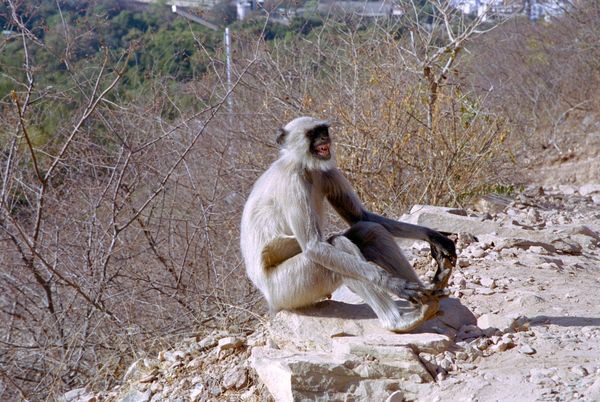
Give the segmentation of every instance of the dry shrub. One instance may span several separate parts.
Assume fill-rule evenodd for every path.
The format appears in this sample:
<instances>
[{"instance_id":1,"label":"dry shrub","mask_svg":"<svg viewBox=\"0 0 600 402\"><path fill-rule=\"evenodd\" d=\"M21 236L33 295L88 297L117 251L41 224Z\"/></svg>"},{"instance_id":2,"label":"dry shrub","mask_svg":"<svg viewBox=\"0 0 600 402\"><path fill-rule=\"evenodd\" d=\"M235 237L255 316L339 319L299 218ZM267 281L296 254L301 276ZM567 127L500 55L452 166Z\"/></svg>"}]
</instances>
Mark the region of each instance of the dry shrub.
<instances>
[{"instance_id":1,"label":"dry shrub","mask_svg":"<svg viewBox=\"0 0 600 402\"><path fill-rule=\"evenodd\" d=\"M382 109L377 108L377 102L369 103L377 109L367 109L357 124L347 123L341 133L342 146L345 151L340 159L340 165L352 175L357 187L364 189L362 196L373 207L393 213L414 203L441 205L464 205L470 197L482 191L486 191L499 180L494 165L503 151L501 145L506 136L502 120L474 108L468 97L457 91L441 96L434 115L433 127L429 128L424 123L424 114L418 110L420 106L409 94L399 97L399 103L388 101L388 110L384 109L381 118L377 116ZM387 119L387 115L397 115L396 119ZM345 105L339 105L342 117Z\"/></svg>"},{"instance_id":2,"label":"dry shrub","mask_svg":"<svg viewBox=\"0 0 600 402\"><path fill-rule=\"evenodd\" d=\"M598 110L600 103L600 24L600 3L595 0L582 0L565 5L564 14L548 21L540 21L534 24L524 18L515 18L499 26L475 44L471 58L465 71L467 79L479 93L488 94L491 107L499 113L506 116L516 128L514 139L520 142L526 153L550 146L558 147L559 142L569 143L569 130L562 130L561 126L572 116L579 118L583 115L593 113Z\"/></svg>"},{"instance_id":3,"label":"dry shrub","mask_svg":"<svg viewBox=\"0 0 600 402\"><path fill-rule=\"evenodd\" d=\"M419 203L462 205L477 193L488 191L502 181L498 160L507 154L503 143L508 133L503 118L486 110L485 99L464 91L459 82L449 82L438 89L431 126L427 122L430 105L428 87L422 76L411 71L398 49L399 43L394 37L376 30L335 30L324 31L308 43L279 42L264 55L256 69L256 82L246 79L261 102L246 101L254 94L243 89L235 97L244 97L244 105L259 104L255 119L263 113L279 114L279 125L298 115L309 114L332 120L339 165L348 174L360 195L370 208L396 216L411 204ZM262 144L273 142L275 127L269 131L256 133Z\"/></svg>"},{"instance_id":4,"label":"dry shrub","mask_svg":"<svg viewBox=\"0 0 600 402\"><path fill-rule=\"evenodd\" d=\"M169 94L158 81L153 92L126 106L115 107L113 102L100 103L86 123L73 132L73 124L82 110L72 110L55 133L54 143L42 148L25 145L29 125L4 115L7 126L2 165L12 167L2 188L0 255L1 274L0 315L4 324L0 329L0 363L7 388L0 390L8 399L51 399L68 389L87 384L104 389L119 380L133 357L155 353L173 339L234 323L241 329L256 318L250 312L260 298L247 280L237 252L237 229L243 198L229 133L225 128L226 116L217 114L224 102L218 101L201 112L183 111L170 122L160 118L171 106ZM59 149L69 146L54 170L49 169ZM41 171L49 174L47 181L37 175L33 155ZM199 86L182 90L198 91L198 97L206 93L206 87ZM26 110L35 116L35 104Z\"/></svg>"}]
</instances>

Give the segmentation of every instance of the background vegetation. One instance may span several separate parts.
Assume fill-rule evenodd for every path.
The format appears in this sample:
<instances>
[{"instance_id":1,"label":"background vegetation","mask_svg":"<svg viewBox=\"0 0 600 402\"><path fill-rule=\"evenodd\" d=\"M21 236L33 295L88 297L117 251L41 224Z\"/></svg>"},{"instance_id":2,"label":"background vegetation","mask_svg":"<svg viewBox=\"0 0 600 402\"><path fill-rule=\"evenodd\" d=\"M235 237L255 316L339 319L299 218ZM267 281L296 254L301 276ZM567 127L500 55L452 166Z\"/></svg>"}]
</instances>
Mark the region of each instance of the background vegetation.
<instances>
[{"instance_id":1,"label":"background vegetation","mask_svg":"<svg viewBox=\"0 0 600 402\"><path fill-rule=\"evenodd\" d=\"M233 24L232 83L226 81L222 34L174 17L166 7L158 5L144 10L125 10L118 1L35 1L6 1L0 8L0 22L7 31L0 41L0 369L0 399L46 399L83 384L106 388L120 379L130 360L181 338L223 326L250 331L265 310L260 296L246 279L238 248L238 223L245 198L253 182L278 153L273 141L276 128L298 115L309 114L332 120L339 163L369 208L396 217L413 203L464 205L475 195L515 185L521 166L517 157L539 147L558 147L566 140L561 127L579 112L598 110L600 8L595 1L581 2L559 19L535 25L518 17L497 26L460 15L443 2L407 3L403 19L369 20L350 15L294 17L289 27L274 24L261 15ZM215 10L223 19L229 11L226 4Z\"/></svg>"}]
</instances>

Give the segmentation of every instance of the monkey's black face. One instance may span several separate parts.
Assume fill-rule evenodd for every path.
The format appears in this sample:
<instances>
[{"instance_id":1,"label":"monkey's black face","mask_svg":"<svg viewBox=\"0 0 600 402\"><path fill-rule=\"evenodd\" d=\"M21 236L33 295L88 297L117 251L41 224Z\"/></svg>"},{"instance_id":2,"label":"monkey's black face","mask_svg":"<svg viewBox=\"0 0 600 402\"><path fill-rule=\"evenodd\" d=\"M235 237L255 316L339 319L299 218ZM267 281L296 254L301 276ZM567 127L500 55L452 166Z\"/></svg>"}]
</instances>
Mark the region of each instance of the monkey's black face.
<instances>
[{"instance_id":1,"label":"monkey's black face","mask_svg":"<svg viewBox=\"0 0 600 402\"><path fill-rule=\"evenodd\" d=\"M318 126L308 131L306 135L309 140L310 146L310 151L313 156L318 159L323 160L329 160L331 157L331 141L328 130L328 126Z\"/></svg>"}]
</instances>

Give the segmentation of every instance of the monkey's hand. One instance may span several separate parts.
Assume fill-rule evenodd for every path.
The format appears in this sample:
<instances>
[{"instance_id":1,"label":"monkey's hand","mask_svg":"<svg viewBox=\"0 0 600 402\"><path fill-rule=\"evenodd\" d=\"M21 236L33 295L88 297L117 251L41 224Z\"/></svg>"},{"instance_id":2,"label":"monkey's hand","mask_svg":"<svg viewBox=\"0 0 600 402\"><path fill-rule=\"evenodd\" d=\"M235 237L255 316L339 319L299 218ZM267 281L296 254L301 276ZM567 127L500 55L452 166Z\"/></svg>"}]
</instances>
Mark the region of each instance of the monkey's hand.
<instances>
[{"instance_id":1,"label":"monkey's hand","mask_svg":"<svg viewBox=\"0 0 600 402\"><path fill-rule=\"evenodd\" d=\"M456 248L455 247L454 242L439 233L435 232L431 237L431 253L434 259L436 260L438 267L433 279L433 284L436 289L442 289L446 287L452 271L457 262Z\"/></svg>"},{"instance_id":2,"label":"monkey's hand","mask_svg":"<svg viewBox=\"0 0 600 402\"><path fill-rule=\"evenodd\" d=\"M433 299L440 291L431 285L422 285L416 282L409 282L401 278L391 276L386 278L385 282L383 287L387 290L396 295L413 303L421 303L425 300Z\"/></svg>"}]
</instances>

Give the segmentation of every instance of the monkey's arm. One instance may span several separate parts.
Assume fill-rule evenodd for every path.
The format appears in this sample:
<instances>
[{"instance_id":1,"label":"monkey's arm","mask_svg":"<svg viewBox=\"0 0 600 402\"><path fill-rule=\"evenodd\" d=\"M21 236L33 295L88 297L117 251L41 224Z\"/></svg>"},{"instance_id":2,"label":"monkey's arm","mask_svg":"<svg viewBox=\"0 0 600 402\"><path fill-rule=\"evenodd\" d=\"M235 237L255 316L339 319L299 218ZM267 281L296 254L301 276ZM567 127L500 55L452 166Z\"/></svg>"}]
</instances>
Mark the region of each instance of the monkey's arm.
<instances>
[{"instance_id":1,"label":"monkey's arm","mask_svg":"<svg viewBox=\"0 0 600 402\"><path fill-rule=\"evenodd\" d=\"M415 282L409 282L404 279L390 275L384 270L351 254L337 249L332 245L323 240L318 223L318 215L314 213L314 208L309 197L310 191L306 188L300 188L293 192L299 195L295 208L287 208L284 213L286 221L304 254L308 259L341 275L375 285L399 296L410 300L421 299L426 296L430 297L433 293L433 289L426 288ZM300 187L305 186L310 188L310 184L299 184Z\"/></svg>"},{"instance_id":2,"label":"monkey's arm","mask_svg":"<svg viewBox=\"0 0 600 402\"><path fill-rule=\"evenodd\" d=\"M335 169L324 173L324 191L329 202L345 221L352 225L360 221L368 221L378 223L387 229L392 235L396 237L427 241L432 245L432 255L440 264L442 259L448 259L453 266L456 261L456 251L454 243L449 239L436 231L423 226L415 225L390 219L366 210L348 181L339 170Z\"/></svg>"}]
</instances>

